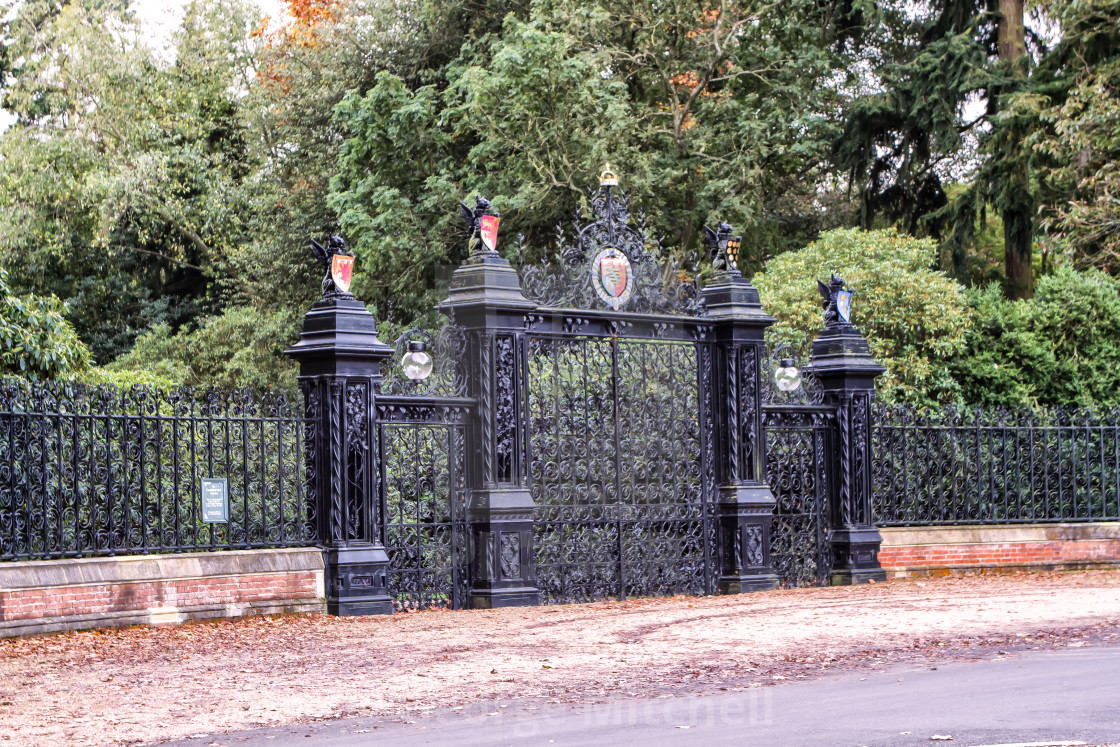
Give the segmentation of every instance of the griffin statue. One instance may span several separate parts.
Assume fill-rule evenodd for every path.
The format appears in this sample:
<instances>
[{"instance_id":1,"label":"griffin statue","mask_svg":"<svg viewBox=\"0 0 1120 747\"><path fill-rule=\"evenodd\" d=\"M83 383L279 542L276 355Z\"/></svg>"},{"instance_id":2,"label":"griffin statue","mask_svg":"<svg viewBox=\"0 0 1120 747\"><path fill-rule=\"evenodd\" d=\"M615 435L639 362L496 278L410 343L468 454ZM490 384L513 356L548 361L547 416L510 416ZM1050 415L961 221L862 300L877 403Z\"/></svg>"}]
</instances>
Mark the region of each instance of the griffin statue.
<instances>
[{"instance_id":1,"label":"griffin statue","mask_svg":"<svg viewBox=\"0 0 1120 747\"><path fill-rule=\"evenodd\" d=\"M737 249L742 237L732 238L733 227L725 222L721 222L716 230L704 225L705 237L710 249L713 270L716 272L727 271L734 273L738 271L737 265ZM732 256L730 252L731 247L735 248L736 256Z\"/></svg>"},{"instance_id":2,"label":"griffin statue","mask_svg":"<svg viewBox=\"0 0 1120 747\"><path fill-rule=\"evenodd\" d=\"M822 307L825 313L825 329L832 329L842 327L851 327L850 323L845 322L840 315L837 305L839 293L845 289L845 281L833 272L828 286L822 280L817 280L819 293L822 297Z\"/></svg>"},{"instance_id":3,"label":"griffin statue","mask_svg":"<svg viewBox=\"0 0 1120 747\"><path fill-rule=\"evenodd\" d=\"M488 215L498 217L501 216L492 210L490 201L483 196L476 196L475 205L473 209L461 200L459 203L462 217L467 224L470 235L468 247L470 253L474 254L481 243L481 221L483 216ZM483 246L485 253L497 253L488 251ZM480 249L478 253L484 253Z\"/></svg>"},{"instance_id":4,"label":"griffin statue","mask_svg":"<svg viewBox=\"0 0 1120 747\"><path fill-rule=\"evenodd\" d=\"M353 252L346 249L345 242L338 234L329 236L327 247L323 246L313 239L311 241L311 249L314 256L324 268L325 274L322 284L322 297L326 298L345 294L336 286L332 276L332 256L336 254L346 256L354 256Z\"/></svg>"}]
</instances>

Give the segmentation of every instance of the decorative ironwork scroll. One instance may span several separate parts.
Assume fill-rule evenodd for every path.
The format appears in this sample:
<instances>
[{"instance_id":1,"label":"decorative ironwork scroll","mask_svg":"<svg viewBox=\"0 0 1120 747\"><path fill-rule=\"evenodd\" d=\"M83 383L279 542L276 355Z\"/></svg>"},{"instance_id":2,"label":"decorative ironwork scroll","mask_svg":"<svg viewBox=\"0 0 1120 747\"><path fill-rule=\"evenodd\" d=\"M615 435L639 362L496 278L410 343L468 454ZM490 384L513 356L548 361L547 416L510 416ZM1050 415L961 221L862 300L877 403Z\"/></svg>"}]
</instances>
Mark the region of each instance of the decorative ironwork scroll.
<instances>
[{"instance_id":1,"label":"decorative ironwork scroll","mask_svg":"<svg viewBox=\"0 0 1120 747\"><path fill-rule=\"evenodd\" d=\"M761 367L762 415L766 454L766 477L776 502L770 549L772 565L784 586L827 585L832 567L832 552L829 540L830 500L836 451L837 407L825 402L825 390L811 368L787 344L765 349ZM800 370L800 385L792 391L782 391L776 384L777 369L792 365Z\"/></svg>"},{"instance_id":2,"label":"decorative ironwork scroll","mask_svg":"<svg viewBox=\"0 0 1120 747\"><path fill-rule=\"evenodd\" d=\"M698 304L697 283L679 259L668 259L663 256L661 242L647 237L642 213L635 214L632 227L630 199L626 192L616 191L608 178L596 192L589 192L590 222L580 227L573 243L561 225L556 230L557 263L549 266L524 265L520 270L522 294L544 306L585 309L625 310L644 313L703 314L703 308ZM587 217L581 209L576 216L577 223L582 223Z\"/></svg>"},{"instance_id":3,"label":"decorative ironwork scroll","mask_svg":"<svg viewBox=\"0 0 1120 747\"><path fill-rule=\"evenodd\" d=\"M767 408L762 411L767 453L767 480L776 500L775 515L771 538L771 561L784 586L826 585L831 569L832 551L828 540L831 450L835 415L832 408Z\"/></svg>"},{"instance_id":4,"label":"decorative ironwork scroll","mask_svg":"<svg viewBox=\"0 0 1120 747\"><path fill-rule=\"evenodd\" d=\"M468 594L469 532L467 522L465 479L466 432L461 422L465 413L462 409L442 407L436 403L415 405L397 399L393 404L379 405L379 430L382 456L382 523L383 539L389 558L389 588L396 609L459 608L466 606Z\"/></svg>"},{"instance_id":5,"label":"decorative ironwork scroll","mask_svg":"<svg viewBox=\"0 0 1120 747\"><path fill-rule=\"evenodd\" d=\"M518 376L517 357L515 353L516 339L511 335L498 335L495 341L495 447L495 481L499 483L509 483L513 481L515 453L517 449L516 436L516 423L518 416L518 410L514 387Z\"/></svg>"},{"instance_id":6,"label":"decorative ironwork scroll","mask_svg":"<svg viewBox=\"0 0 1120 747\"><path fill-rule=\"evenodd\" d=\"M762 397L764 404L777 406L804 405L816 406L823 404L825 397L824 389L814 371L793 348L783 343L765 349L761 370ZM776 385L776 372L787 361L798 368L800 373L800 385L792 391L783 391Z\"/></svg>"},{"instance_id":7,"label":"decorative ironwork scroll","mask_svg":"<svg viewBox=\"0 0 1120 747\"><path fill-rule=\"evenodd\" d=\"M465 361L466 353L466 333L451 318L446 325L434 330L412 328L401 333L394 342L395 353L382 372L383 377L379 385L379 394L389 395L461 397L466 395L467 385ZM410 342L424 342L433 360L433 370L424 380L412 381L405 376L401 363Z\"/></svg>"},{"instance_id":8,"label":"decorative ironwork scroll","mask_svg":"<svg viewBox=\"0 0 1120 747\"><path fill-rule=\"evenodd\" d=\"M353 382L346 387L345 408L345 430L346 476L347 486L345 511L345 533L336 537L340 539L363 539L363 530L367 523L365 496L369 495L371 488L369 466L373 459L369 437L369 413L370 409L369 386L366 382Z\"/></svg>"},{"instance_id":9,"label":"decorative ironwork scroll","mask_svg":"<svg viewBox=\"0 0 1120 747\"><path fill-rule=\"evenodd\" d=\"M759 403L752 383L758 375L758 349L754 346L744 346L738 349L740 361L738 372L737 399L741 412L738 424L737 440L741 445L740 468L732 473L738 478L752 481L758 479L757 470L755 466L758 446L757 441L755 420L758 413Z\"/></svg>"}]
</instances>

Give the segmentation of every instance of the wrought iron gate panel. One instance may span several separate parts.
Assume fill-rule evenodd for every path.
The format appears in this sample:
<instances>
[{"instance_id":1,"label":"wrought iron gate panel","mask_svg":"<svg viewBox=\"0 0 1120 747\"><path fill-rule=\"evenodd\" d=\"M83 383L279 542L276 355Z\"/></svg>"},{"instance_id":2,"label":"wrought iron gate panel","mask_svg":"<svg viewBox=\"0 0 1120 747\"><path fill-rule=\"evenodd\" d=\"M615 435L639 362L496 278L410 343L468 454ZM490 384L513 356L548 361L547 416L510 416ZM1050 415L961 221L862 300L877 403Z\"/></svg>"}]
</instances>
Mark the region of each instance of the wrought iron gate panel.
<instances>
[{"instance_id":1,"label":"wrought iron gate panel","mask_svg":"<svg viewBox=\"0 0 1120 747\"><path fill-rule=\"evenodd\" d=\"M774 525L771 537L771 558L774 569L784 586L827 585L831 569L831 549L828 536L831 468L830 455L834 413L828 408L766 408L762 411L767 453L767 480L776 500Z\"/></svg>"},{"instance_id":2,"label":"wrought iron gate panel","mask_svg":"<svg viewBox=\"0 0 1120 747\"><path fill-rule=\"evenodd\" d=\"M763 403L762 419L766 451L766 478L776 501L774 522L771 537L771 560L783 586L827 585L831 574L833 555L829 535L830 509L837 471L834 462L834 434L836 426L836 406L826 402L824 388L809 366L805 366L788 347L781 345L766 351L761 372ZM776 378L779 369L793 365L799 368L799 383L791 390L779 389Z\"/></svg>"},{"instance_id":3,"label":"wrought iron gate panel","mask_svg":"<svg viewBox=\"0 0 1120 747\"><path fill-rule=\"evenodd\" d=\"M461 422L463 412L450 408L437 408L412 405L379 405L380 424L378 430L381 459L381 522L384 544L389 557L388 587L396 609L458 608L467 607L469 546L465 483L465 429Z\"/></svg>"},{"instance_id":4,"label":"wrought iron gate panel","mask_svg":"<svg viewBox=\"0 0 1120 747\"><path fill-rule=\"evenodd\" d=\"M696 344L608 337L534 336L529 337L528 414L530 432L532 492L536 504L535 547L538 584L545 602L576 602L613 597L710 592L712 583L714 534L709 487L702 465L702 442Z\"/></svg>"}]
</instances>

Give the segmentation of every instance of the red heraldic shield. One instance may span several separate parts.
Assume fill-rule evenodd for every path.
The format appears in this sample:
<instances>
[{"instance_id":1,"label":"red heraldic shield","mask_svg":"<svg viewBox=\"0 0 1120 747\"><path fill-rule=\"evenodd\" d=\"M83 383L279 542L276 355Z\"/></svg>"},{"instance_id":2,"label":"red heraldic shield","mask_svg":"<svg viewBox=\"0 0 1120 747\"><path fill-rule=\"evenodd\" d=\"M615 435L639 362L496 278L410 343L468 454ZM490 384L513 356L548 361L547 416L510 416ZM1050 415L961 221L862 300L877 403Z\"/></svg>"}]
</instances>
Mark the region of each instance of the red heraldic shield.
<instances>
[{"instance_id":1,"label":"red heraldic shield","mask_svg":"<svg viewBox=\"0 0 1120 747\"><path fill-rule=\"evenodd\" d=\"M601 262L600 281L605 291L613 298L619 298L626 289L629 280L628 275L628 264L624 257L604 257Z\"/></svg>"},{"instance_id":2,"label":"red heraldic shield","mask_svg":"<svg viewBox=\"0 0 1120 747\"><path fill-rule=\"evenodd\" d=\"M336 286L344 293L348 293L351 283L354 257L336 254L332 255L331 276Z\"/></svg>"},{"instance_id":3,"label":"red heraldic shield","mask_svg":"<svg viewBox=\"0 0 1120 747\"><path fill-rule=\"evenodd\" d=\"M480 232L482 241L489 251L496 251L497 237L499 221L499 217L495 216L485 215L481 217L480 228Z\"/></svg>"}]
</instances>

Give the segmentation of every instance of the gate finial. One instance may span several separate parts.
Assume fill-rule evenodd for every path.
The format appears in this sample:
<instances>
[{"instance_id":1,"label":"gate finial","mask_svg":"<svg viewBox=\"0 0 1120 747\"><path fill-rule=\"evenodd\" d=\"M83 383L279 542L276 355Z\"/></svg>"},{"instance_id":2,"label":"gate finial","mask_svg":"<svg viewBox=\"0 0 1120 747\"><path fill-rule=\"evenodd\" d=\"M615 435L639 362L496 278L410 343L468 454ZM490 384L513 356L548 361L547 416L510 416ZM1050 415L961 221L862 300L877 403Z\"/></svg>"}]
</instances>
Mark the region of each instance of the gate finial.
<instances>
[{"instance_id":1,"label":"gate finial","mask_svg":"<svg viewBox=\"0 0 1120 747\"><path fill-rule=\"evenodd\" d=\"M349 293L350 281L352 276L354 252L346 248L345 243L341 236L335 234L330 236L326 248L311 238L311 251L318 262L323 266L325 273L321 289L321 298L325 299L338 297L353 298Z\"/></svg>"},{"instance_id":2,"label":"gate finial","mask_svg":"<svg viewBox=\"0 0 1120 747\"><path fill-rule=\"evenodd\" d=\"M609 163L605 163L605 168L600 175L600 185L605 187L610 186L617 186L619 182L618 176L611 169Z\"/></svg>"}]
</instances>

